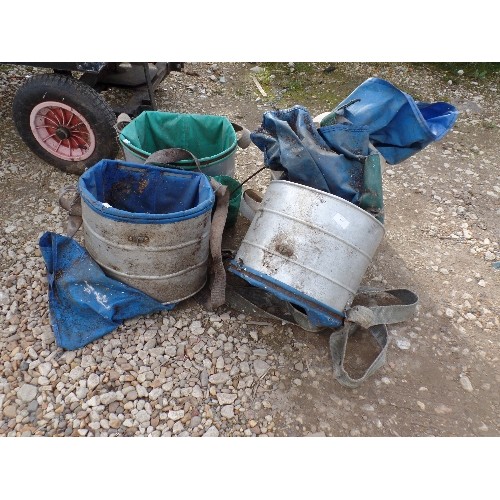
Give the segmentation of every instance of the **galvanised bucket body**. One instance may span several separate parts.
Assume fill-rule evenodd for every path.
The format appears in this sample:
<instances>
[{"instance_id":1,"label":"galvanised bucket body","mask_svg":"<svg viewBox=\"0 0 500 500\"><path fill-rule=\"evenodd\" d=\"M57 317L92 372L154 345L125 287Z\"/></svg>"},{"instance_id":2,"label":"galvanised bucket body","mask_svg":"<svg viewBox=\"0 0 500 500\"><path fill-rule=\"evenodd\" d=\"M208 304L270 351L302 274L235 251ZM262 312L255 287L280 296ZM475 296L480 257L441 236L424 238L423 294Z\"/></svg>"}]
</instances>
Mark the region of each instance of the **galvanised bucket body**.
<instances>
[{"instance_id":1,"label":"galvanised bucket body","mask_svg":"<svg viewBox=\"0 0 500 500\"><path fill-rule=\"evenodd\" d=\"M214 202L214 194L207 177L200 173L104 160L82 175L79 182L82 204L83 231L86 249L107 275L136 288L165 304L176 303L196 294L206 284L208 264L211 212Z\"/></svg>"},{"instance_id":2,"label":"galvanised bucket body","mask_svg":"<svg viewBox=\"0 0 500 500\"><path fill-rule=\"evenodd\" d=\"M344 199L312 188L287 181L276 180L271 182L232 263L231 270L253 284L263 287L309 311L316 308L343 317L343 311L352 301L364 275L384 235L384 226L370 214Z\"/></svg>"}]
</instances>

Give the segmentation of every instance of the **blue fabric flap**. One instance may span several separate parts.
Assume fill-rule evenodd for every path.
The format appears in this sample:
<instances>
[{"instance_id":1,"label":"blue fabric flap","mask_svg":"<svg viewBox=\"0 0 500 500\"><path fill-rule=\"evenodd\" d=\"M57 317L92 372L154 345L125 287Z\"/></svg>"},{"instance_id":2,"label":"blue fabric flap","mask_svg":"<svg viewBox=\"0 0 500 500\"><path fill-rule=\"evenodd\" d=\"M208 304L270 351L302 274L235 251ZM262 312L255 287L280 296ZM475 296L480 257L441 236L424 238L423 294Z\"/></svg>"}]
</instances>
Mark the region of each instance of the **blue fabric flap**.
<instances>
[{"instance_id":1,"label":"blue fabric flap","mask_svg":"<svg viewBox=\"0 0 500 500\"><path fill-rule=\"evenodd\" d=\"M356 126L367 126L371 143L390 164L398 164L421 150L431 143L440 139L449 132L458 117L458 110L452 105L445 102L428 103L416 101L408 94L400 90L388 81L378 78L369 78L359 86L328 115L321 122L321 127L338 122L339 118Z\"/></svg>"},{"instance_id":2,"label":"blue fabric flap","mask_svg":"<svg viewBox=\"0 0 500 500\"><path fill-rule=\"evenodd\" d=\"M98 265L90 256L87 251L73 239L47 231L40 237L39 246L47 267L49 291L49 306L52 325L57 345L64 349L72 350L80 348L114 330L125 320L140 315L144 315L164 310L171 310L176 304L164 305L140 291L123 283L106 276Z\"/></svg>"}]
</instances>

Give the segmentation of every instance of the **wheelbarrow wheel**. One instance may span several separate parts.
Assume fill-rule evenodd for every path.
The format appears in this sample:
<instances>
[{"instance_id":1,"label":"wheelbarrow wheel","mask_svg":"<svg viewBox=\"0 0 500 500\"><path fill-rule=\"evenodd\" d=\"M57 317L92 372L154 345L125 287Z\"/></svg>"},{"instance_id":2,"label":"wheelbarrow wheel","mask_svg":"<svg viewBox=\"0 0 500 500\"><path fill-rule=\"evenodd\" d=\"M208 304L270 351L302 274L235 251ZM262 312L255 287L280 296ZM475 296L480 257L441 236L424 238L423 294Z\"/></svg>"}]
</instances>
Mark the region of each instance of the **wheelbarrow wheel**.
<instances>
[{"instance_id":1,"label":"wheelbarrow wheel","mask_svg":"<svg viewBox=\"0 0 500 500\"><path fill-rule=\"evenodd\" d=\"M118 143L114 127L116 120L114 112L102 96L89 86L69 76L58 74L44 74L31 77L17 91L13 103L13 118L20 137L35 154L48 163L67 173L80 175L88 168L104 158L114 159L118 152Z\"/></svg>"}]
</instances>

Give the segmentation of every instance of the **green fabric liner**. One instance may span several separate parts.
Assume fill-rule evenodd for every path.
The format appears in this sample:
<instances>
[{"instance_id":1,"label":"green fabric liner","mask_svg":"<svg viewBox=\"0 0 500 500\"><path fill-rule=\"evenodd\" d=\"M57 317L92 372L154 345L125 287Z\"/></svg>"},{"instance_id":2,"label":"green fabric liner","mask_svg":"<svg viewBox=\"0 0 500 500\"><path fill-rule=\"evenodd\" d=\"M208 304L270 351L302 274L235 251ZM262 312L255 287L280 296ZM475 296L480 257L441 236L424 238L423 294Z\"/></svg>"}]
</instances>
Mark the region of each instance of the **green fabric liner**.
<instances>
[{"instance_id":1,"label":"green fabric liner","mask_svg":"<svg viewBox=\"0 0 500 500\"><path fill-rule=\"evenodd\" d=\"M237 147L237 138L236 133L229 119L223 116L194 114L182 114L157 111L144 111L123 128L119 137L124 146L146 157L155 152L162 149L175 148L187 149L202 162L220 160ZM175 164L182 165L193 165L193 160L181 160Z\"/></svg>"}]
</instances>

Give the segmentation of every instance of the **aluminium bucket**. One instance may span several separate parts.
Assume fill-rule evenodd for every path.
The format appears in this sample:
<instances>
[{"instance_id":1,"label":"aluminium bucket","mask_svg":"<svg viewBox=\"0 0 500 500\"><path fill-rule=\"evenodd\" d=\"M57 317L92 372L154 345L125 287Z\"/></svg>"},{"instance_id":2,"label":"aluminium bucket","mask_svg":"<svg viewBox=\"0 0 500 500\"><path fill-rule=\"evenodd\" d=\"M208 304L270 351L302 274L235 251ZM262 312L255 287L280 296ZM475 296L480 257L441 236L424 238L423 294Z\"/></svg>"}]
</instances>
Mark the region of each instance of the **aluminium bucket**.
<instances>
[{"instance_id":1,"label":"aluminium bucket","mask_svg":"<svg viewBox=\"0 0 500 500\"><path fill-rule=\"evenodd\" d=\"M336 327L340 326L344 317L344 310L352 301L367 269L385 233L384 225L367 212L340 197L306 186L282 180L275 180L270 183L234 258L230 265L229 270L250 282L305 310L314 324Z\"/></svg>"},{"instance_id":2,"label":"aluminium bucket","mask_svg":"<svg viewBox=\"0 0 500 500\"><path fill-rule=\"evenodd\" d=\"M140 290L161 302L167 304L176 303L194 295L205 285L207 278L211 213L215 197L208 178L202 173L110 160L102 160L80 176L78 187L81 195L84 240L86 249L107 275Z\"/></svg>"},{"instance_id":3,"label":"aluminium bucket","mask_svg":"<svg viewBox=\"0 0 500 500\"><path fill-rule=\"evenodd\" d=\"M227 117L214 115L173 113L158 111L144 111L124 127L119 134L119 141L127 161L141 164L145 162L150 155L162 149L179 148L189 150L200 161L200 170L208 176L223 175L234 176L235 166L235 156L238 140L234 126ZM173 162L171 167L187 170L199 170L194 162L190 159Z\"/></svg>"}]
</instances>

